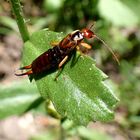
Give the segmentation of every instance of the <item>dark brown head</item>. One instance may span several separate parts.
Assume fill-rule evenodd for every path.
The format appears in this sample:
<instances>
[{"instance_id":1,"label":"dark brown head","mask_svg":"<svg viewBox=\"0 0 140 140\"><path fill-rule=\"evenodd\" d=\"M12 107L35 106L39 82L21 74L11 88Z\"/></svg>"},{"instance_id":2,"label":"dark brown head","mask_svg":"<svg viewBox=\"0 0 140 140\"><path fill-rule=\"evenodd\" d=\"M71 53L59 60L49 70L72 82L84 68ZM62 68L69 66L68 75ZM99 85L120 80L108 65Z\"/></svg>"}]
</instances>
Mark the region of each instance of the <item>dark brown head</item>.
<instances>
[{"instance_id":1,"label":"dark brown head","mask_svg":"<svg viewBox=\"0 0 140 140\"><path fill-rule=\"evenodd\" d=\"M81 32L84 38L89 39L90 38L94 38L96 35L95 36L94 32L87 28L85 28L81 30Z\"/></svg>"},{"instance_id":2,"label":"dark brown head","mask_svg":"<svg viewBox=\"0 0 140 140\"><path fill-rule=\"evenodd\" d=\"M94 32L87 28L85 28L81 30L76 30L71 33L71 40L73 40L79 42L80 42L84 39L88 39L96 37L96 34L95 36Z\"/></svg>"},{"instance_id":3,"label":"dark brown head","mask_svg":"<svg viewBox=\"0 0 140 140\"><path fill-rule=\"evenodd\" d=\"M91 32L91 28L93 25L88 29L89 28L85 28L81 30L81 35L84 36L82 37L87 39L94 38L95 38L102 42L107 49L111 52L118 64L119 64L119 61L112 49L103 41L105 40L103 40L96 35L92 30Z\"/></svg>"},{"instance_id":4,"label":"dark brown head","mask_svg":"<svg viewBox=\"0 0 140 140\"><path fill-rule=\"evenodd\" d=\"M95 38L102 42L106 48L110 51L115 58L119 65L119 61L112 49L103 41L105 40L103 40L96 35L91 29L93 25L89 28L85 28L81 30L77 30L73 31L70 35L69 33L69 42L70 42L72 43L70 44L75 43L75 45L68 45L69 47L76 46L80 43L85 39Z\"/></svg>"}]
</instances>

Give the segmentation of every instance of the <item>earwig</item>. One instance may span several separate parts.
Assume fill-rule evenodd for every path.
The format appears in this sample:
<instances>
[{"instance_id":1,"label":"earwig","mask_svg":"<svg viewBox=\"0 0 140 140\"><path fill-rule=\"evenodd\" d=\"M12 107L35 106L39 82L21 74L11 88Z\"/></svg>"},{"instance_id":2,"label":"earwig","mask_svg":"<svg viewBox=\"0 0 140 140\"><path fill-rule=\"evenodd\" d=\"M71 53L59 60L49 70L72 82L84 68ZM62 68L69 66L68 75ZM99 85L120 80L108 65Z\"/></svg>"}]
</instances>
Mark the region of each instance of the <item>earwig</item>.
<instances>
[{"instance_id":1,"label":"earwig","mask_svg":"<svg viewBox=\"0 0 140 140\"><path fill-rule=\"evenodd\" d=\"M104 46L108 48L108 49L112 54L115 58L118 63L119 63L119 61L117 57L115 55L111 48L109 48L105 42L101 39L90 29L92 26L89 29L87 28L80 30L76 30L69 34L65 37L58 43L52 44L54 47L48 50L39 56L29 65L19 68L19 69L21 72L22 73L15 73L16 76L21 76L25 75L38 74L42 72L47 71L54 69L58 69L62 68L62 67L66 62L70 56L73 52L74 51L79 47L76 46L83 46L88 49L91 49L91 46L83 41L85 39L96 38L101 41L104 45ZM27 70L26 72L22 72L22 71L23 70Z\"/></svg>"}]
</instances>

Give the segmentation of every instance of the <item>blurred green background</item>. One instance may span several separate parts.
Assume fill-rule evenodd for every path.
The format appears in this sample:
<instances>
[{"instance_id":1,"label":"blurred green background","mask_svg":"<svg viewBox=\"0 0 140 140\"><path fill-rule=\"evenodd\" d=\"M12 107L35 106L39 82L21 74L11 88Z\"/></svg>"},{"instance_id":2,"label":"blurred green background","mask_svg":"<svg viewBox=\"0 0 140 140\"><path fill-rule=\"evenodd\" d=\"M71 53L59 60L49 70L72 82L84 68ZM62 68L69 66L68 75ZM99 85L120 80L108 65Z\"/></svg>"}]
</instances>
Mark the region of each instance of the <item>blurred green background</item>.
<instances>
[{"instance_id":1,"label":"blurred green background","mask_svg":"<svg viewBox=\"0 0 140 140\"><path fill-rule=\"evenodd\" d=\"M140 27L140 0L67 0L21 0L21 3L26 21L30 34L41 29L48 28L53 31L69 33L74 30L88 27L96 21L93 31L111 47L119 59L120 65L115 62L110 52L106 50L100 42L96 40L90 42L94 48L89 54L96 60L97 66L107 74L111 80L110 84L111 84L120 100L120 101L116 110L115 120L106 124L98 123L93 123L89 124L88 128L80 127L76 128L71 126L71 122L67 121L65 122L63 127L65 131L66 139L79 140L99 140L103 139L110 140L126 140L124 139L136 140L140 139ZM30 116L34 122L39 119L35 115L40 115L41 127L38 132L36 126L28 129L35 129L38 133L33 133L33 135L26 133L23 139L42 140L48 139L57 140L59 133L59 122L50 118L44 117L45 112L43 106L42 108L41 100L34 84L30 84L23 78L15 77L13 73L15 69L19 67L21 58L22 43L16 22L12 13L9 1L1 0L0 11L0 83L0 98L1 102L0 109L8 103L11 107L15 103L23 101L19 109L12 111L8 109L6 115L2 115L6 112L0 112L2 120L0 124L7 121L4 116L10 117L10 115L19 114L22 109L28 111L30 108L34 108L28 117L23 118L28 121ZM8 139L9 137L15 139L14 136L9 136L4 130L3 126L1 126L0 139L2 138ZM36 107L27 108L27 99L29 103L35 100L38 103ZM13 102L9 101L13 97ZM16 118L19 122L20 118ZM14 96L19 97L15 99ZM26 96L33 96L31 98Z\"/></svg>"}]
</instances>

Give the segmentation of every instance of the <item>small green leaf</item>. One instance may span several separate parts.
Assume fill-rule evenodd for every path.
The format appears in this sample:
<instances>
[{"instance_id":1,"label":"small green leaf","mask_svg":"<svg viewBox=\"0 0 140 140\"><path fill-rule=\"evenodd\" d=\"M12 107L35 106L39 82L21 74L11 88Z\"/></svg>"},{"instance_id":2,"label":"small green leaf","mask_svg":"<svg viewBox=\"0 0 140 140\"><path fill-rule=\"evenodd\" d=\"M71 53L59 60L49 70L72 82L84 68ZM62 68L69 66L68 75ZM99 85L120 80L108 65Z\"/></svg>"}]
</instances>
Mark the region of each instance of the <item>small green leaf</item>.
<instances>
[{"instance_id":1,"label":"small green leaf","mask_svg":"<svg viewBox=\"0 0 140 140\"><path fill-rule=\"evenodd\" d=\"M110 135L104 132L101 132L95 129L93 130L92 131L90 127L90 129L83 127L79 127L77 131L78 131L78 135L79 134L81 138L89 140L102 140L102 139L107 140L111 140L113 139L109 136Z\"/></svg>"},{"instance_id":2,"label":"small green leaf","mask_svg":"<svg viewBox=\"0 0 140 140\"><path fill-rule=\"evenodd\" d=\"M39 96L37 93L37 90L34 84L30 85L29 84L26 80L26 84L25 82L12 83L14 84L7 86L0 86L0 119L13 115L20 115L24 113L30 109L34 108L33 103L38 100Z\"/></svg>"},{"instance_id":3,"label":"small green leaf","mask_svg":"<svg viewBox=\"0 0 140 140\"><path fill-rule=\"evenodd\" d=\"M13 29L14 31L18 32L18 27L15 20L11 18L4 16L0 16L0 23L8 27L9 28Z\"/></svg>"},{"instance_id":4,"label":"small green leaf","mask_svg":"<svg viewBox=\"0 0 140 140\"><path fill-rule=\"evenodd\" d=\"M64 0L54 0L56 1L48 0L44 0L44 4L43 4L47 12L54 12L58 13L56 11L60 10L60 9L64 2Z\"/></svg>"},{"instance_id":5,"label":"small green leaf","mask_svg":"<svg viewBox=\"0 0 140 140\"><path fill-rule=\"evenodd\" d=\"M121 26L136 26L139 22L139 18L133 10L124 3L119 0L100 0L98 6L99 12L101 16L105 18L109 21L113 23L114 25Z\"/></svg>"},{"instance_id":6,"label":"small green leaf","mask_svg":"<svg viewBox=\"0 0 140 140\"><path fill-rule=\"evenodd\" d=\"M57 71L42 77L38 78L36 81L37 86L41 95L45 98L51 100L54 105L56 109L62 116L62 117L66 116L70 119L74 121L75 123L85 125L89 123L89 121L107 121L113 118L114 114L112 110L115 105L118 101L118 100L113 93L109 87L102 81L108 77L95 66L95 61L91 58L87 56L80 56L76 64L72 66L73 62L71 59L65 66L57 81L54 80L56 75ZM24 46L23 59L24 65L28 65L38 56L42 53L46 51L51 47L50 44L55 41L60 41L64 36L64 34L45 30L42 30L35 33L30 37L30 41L27 41ZM76 59L79 55L77 52Z\"/></svg>"}]
</instances>

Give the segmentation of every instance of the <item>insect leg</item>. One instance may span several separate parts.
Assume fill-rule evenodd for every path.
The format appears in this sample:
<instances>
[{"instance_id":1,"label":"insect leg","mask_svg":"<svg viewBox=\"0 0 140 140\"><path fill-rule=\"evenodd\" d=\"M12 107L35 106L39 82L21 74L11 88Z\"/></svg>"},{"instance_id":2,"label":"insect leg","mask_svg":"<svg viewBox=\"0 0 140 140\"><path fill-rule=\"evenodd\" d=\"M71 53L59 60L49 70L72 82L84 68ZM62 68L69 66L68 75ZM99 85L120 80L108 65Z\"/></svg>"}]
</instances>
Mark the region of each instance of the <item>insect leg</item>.
<instances>
[{"instance_id":1,"label":"insect leg","mask_svg":"<svg viewBox=\"0 0 140 140\"><path fill-rule=\"evenodd\" d=\"M82 57L84 54L81 50L79 46L76 46L77 51L79 52Z\"/></svg>"},{"instance_id":2,"label":"insect leg","mask_svg":"<svg viewBox=\"0 0 140 140\"><path fill-rule=\"evenodd\" d=\"M61 62L59 63L58 67L58 71L56 75L55 80L56 81L61 72L62 68L63 64L64 65L68 58L68 56L65 56Z\"/></svg>"},{"instance_id":3,"label":"insect leg","mask_svg":"<svg viewBox=\"0 0 140 140\"><path fill-rule=\"evenodd\" d=\"M51 46L55 47L55 46L59 45L59 42L51 42L51 44L50 42Z\"/></svg>"},{"instance_id":4,"label":"insect leg","mask_svg":"<svg viewBox=\"0 0 140 140\"><path fill-rule=\"evenodd\" d=\"M63 64L67 61L68 57L69 56L65 56L61 62L59 63L58 68L61 68Z\"/></svg>"},{"instance_id":5,"label":"insect leg","mask_svg":"<svg viewBox=\"0 0 140 140\"><path fill-rule=\"evenodd\" d=\"M80 45L81 45L87 49L91 49L92 47L92 46L84 42L81 42Z\"/></svg>"},{"instance_id":6,"label":"insect leg","mask_svg":"<svg viewBox=\"0 0 140 140\"><path fill-rule=\"evenodd\" d=\"M92 46L84 42L82 42L78 45L80 46L76 46L77 51L79 51L81 55L83 55L88 52L88 50L92 48ZM82 48L83 47L87 50L83 50Z\"/></svg>"}]
</instances>

